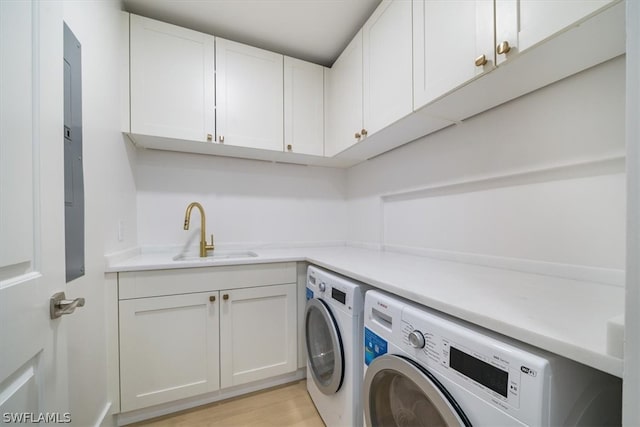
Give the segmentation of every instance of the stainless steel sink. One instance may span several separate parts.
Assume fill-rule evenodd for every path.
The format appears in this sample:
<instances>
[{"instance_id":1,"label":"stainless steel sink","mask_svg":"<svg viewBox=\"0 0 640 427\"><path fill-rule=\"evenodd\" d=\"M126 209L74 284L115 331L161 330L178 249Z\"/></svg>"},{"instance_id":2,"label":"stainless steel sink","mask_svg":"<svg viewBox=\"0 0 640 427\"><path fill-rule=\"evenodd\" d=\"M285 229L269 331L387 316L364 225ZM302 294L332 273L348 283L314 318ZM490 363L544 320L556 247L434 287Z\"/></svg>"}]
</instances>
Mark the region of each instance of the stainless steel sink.
<instances>
[{"instance_id":1,"label":"stainless steel sink","mask_svg":"<svg viewBox=\"0 0 640 427\"><path fill-rule=\"evenodd\" d=\"M173 261L197 261L224 260L243 259L256 257L258 256L255 252L249 251L231 251L233 250L226 251L222 251L214 250L207 255L207 257L201 257L196 254L179 254L173 257Z\"/></svg>"}]
</instances>

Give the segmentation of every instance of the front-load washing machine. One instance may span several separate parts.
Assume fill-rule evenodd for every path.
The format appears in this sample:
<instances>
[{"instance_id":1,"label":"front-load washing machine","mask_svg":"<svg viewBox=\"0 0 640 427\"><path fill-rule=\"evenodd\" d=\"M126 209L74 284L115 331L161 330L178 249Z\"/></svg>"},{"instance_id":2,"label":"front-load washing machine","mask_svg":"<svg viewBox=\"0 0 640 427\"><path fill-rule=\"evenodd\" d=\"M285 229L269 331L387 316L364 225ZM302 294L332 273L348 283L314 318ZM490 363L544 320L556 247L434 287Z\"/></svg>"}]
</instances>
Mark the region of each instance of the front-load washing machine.
<instances>
[{"instance_id":1,"label":"front-load washing machine","mask_svg":"<svg viewBox=\"0 0 640 427\"><path fill-rule=\"evenodd\" d=\"M362 426L361 390L363 373L362 368L363 351L362 342L364 293L366 289L365 285L356 283L337 275L310 265L307 272L307 300L304 321L307 356L307 389L325 424L330 427L345 426Z\"/></svg>"},{"instance_id":2,"label":"front-load washing machine","mask_svg":"<svg viewBox=\"0 0 640 427\"><path fill-rule=\"evenodd\" d=\"M367 426L564 426L585 425L594 426L619 425L621 421L621 380L604 373L427 308L378 291L371 291L366 294L364 320L364 339L365 355L363 397L364 416Z\"/></svg>"}]
</instances>

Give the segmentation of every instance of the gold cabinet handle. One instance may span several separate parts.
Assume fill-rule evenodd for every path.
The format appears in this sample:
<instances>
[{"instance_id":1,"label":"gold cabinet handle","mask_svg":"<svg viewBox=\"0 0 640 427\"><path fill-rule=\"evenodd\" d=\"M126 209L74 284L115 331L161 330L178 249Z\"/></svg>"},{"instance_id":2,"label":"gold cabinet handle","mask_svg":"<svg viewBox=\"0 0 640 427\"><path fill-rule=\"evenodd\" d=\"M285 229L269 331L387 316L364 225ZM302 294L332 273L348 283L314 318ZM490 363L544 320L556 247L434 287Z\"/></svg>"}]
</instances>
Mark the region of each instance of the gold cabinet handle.
<instances>
[{"instance_id":1,"label":"gold cabinet handle","mask_svg":"<svg viewBox=\"0 0 640 427\"><path fill-rule=\"evenodd\" d=\"M208 142L210 142L214 139L213 138L212 134L207 134L207 138L206 136Z\"/></svg>"},{"instance_id":2,"label":"gold cabinet handle","mask_svg":"<svg viewBox=\"0 0 640 427\"><path fill-rule=\"evenodd\" d=\"M287 145L287 150L290 151L292 151L292 145L290 144Z\"/></svg>"},{"instance_id":3,"label":"gold cabinet handle","mask_svg":"<svg viewBox=\"0 0 640 427\"><path fill-rule=\"evenodd\" d=\"M224 136L219 136L218 139L219 143L223 144L225 139Z\"/></svg>"},{"instance_id":4,"label":"gold cabinet handle","mask_svg":"<svg viewBox=\"0 0 640 427\"><path fill-rule=\"evenodd\" d=\"M503 41L497 45L496 52L499 54L504 54L508 53L511 49L511 48L508 41Z\"/></svg>"},{"instance_id":5,"label":"gold cabinet handle","mask_svg":"<svg viewBox=\"0 0 640 427\"><path fill-rule=\"evenodd\" d=\"M483 54L481 55L475 59L475 65L479 67L482 66L486 65L488 61L486 57L487 56Z\"/></svg>"},{"instance_id":6,"label":"gold cabinet handle","mask_svg":"<svg viewBox=\"0 0 640 427\"><path fill-rule=\"evenodd\" d=\"M214 302L216 301L216 296L209 296L209 301L213 303Z\"/></svg>"},{"instance_id":7,"label":"gold cabinet handle","mask_svg":"<svg viewBox=\"0 0 640 427\"><path fill-rule=\"evenodd\" d=\"M361 134L359 133L355 133L355 135L354 135L356 139L360 139L361 138Z\"/></svg>"},{"instance_id":8,"label":"gold cabinet handle","mask_svg":"<svg viewBox=\"0 0 640 427\"><path fill-rule=\"evenodd\" d=\"M363 128L360 133L361 133L362 137L366 137L368 135L368 131L367 130Z\"/></svg>"},{"instance_id":9,"label":"gold cabinet handle","mask_svg":"<svg viewBox=\"0 0 640 427\"><path fill-rule=\"evenodd\" d=\"M229 299L229 295L228 294L224 294L223 296L223 300L225 300L225 301Z\"/></svg>"}]
</instances>

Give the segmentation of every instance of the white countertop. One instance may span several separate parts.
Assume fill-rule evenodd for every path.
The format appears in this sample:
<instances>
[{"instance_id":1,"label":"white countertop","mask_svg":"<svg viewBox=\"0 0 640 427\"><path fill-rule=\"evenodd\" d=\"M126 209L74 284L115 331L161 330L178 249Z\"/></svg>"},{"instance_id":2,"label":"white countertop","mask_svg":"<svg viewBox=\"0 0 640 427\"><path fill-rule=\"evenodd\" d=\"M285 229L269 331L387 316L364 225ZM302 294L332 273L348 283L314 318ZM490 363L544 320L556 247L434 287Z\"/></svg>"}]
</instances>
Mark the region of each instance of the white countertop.
<instances>
[{"instance_id":1,"label":"white countertop","mask_svg":"<svg viewBox=\"0 0 640 427\"><path fill-rule=\"evenodd\" d=\"M620 377L623 370L623 360L607 353L607 324L610 319L620 316L624 310L624 287L614 286L440 260L419 256L342 246L331 247L279 249L251 249L259 256L245 259L207 261L173 261L173 253L156 253L140 254L108 264L106 272L116 272L299 261L305 261L328 269L494 331Z\"/></svg>"}]
</instances>

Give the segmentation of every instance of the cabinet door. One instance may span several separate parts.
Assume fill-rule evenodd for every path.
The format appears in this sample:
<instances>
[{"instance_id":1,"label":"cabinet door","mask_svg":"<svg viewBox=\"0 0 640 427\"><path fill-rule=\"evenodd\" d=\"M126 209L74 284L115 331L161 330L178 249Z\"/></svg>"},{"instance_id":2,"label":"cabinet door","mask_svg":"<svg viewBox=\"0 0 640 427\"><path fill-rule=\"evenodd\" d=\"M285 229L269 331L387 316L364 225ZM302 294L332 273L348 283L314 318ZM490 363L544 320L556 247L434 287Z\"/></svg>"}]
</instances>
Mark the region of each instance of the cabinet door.
<instances>
[{"instance_id":1,"label":"cabinet door","mask_svg":"<svg viewBox=\"0 0 640 427\"><path fill-rule=\"evenodd\" d=\"M414 60L413 64L414 108L416 110L483 73L495 68L494 29L494 9L492 0L413 0L413 44ZM483 54L486 63L479 65L474 64L476 59L481 59Z\"/></svg>"},{"instance_id":2,"label":"cabinet door","mask_svg":"<svg viewBox=\"0 0 640 427\"><path fill-rule=\"evenodd\" d=\"M363 93L364 123L365 134L370 135L411 113L413 108L412 61L412 17L411 2L403 0L384 0L372 15L363 27Z\"/></svg>"},{"instance_id":3,"label":"cabinet door","mask_svg":"<svg viewBox=\"0 0 640 427\"><path fill-rule=\"evenodd\" d=\"M297 367L296 284L290 284L221 291L220 343L221 383L222 388L243 384L295 371Z\"/></svg>"},{"instance_id":4,"label":"cabinet door","mask_svg":"<svg viewBox=\"0 0 640 427\"><path fill-rule=\"evenodd\" d=\"M256 48L216 37L216 101L218 142L230 145L281 151L283 150L283 55Z\"/></svg>"},{"instance_id":5,"label":"cabinet door","mask_svg":"<svg viewBox=\"0 0 640 427\"><path fill-rule=\"evenodd\" d=\"M218 292L190 294L136 299L120 301L119 306L121 390L121 399L122 411L128 411L175 400L219 389L219 309Z\"/></svg>"},{"instance_id":6,"label":"cabinet door","mask_svg":"<svg viewBox=\"0 0 640 427\"><path fill-rule=\"evenodd\" d=\"M214 37L201 33L131 14L130 26L131 133L200 141L206 141L208 135L214 135Z\"/></svg>"},{"instance_id":7,"label":"cabinet door","mask_svg":"<svg viewBox=\"0 0 640 427\"><path fill-rule=\"evenodd\" d=\"M354 135L360 134L363 124L363 97L362 36L362 29L356 35L334 64L328 73L325 102L328 102L325 126L325 155L331 157L361 140Z\"/></svg>"},{"instance_id":8,"label":"cabinet door","mask_svg":"<svg viewBox=\"0 0 640 427\"><path fill-rule=\"evenodd\" d=\"M285 149L290 152L322 156L324 152L324 67L311 63L288 57L284 57L284 127Z\"/></svg>"},{"instance_id":9,"label":"cabinet door","mask_svg":"<svg viewBox=\"0 0 640 427\"><path fill-rule=\"evenodd\" d=\"M529 0L496 0L496 43L508 42L511 49L507 55L501 53L497 57L498 64L506 60L508 55L523 51L548 38L615 1L616 0L559 0L551 1Z\"/></svg>"}]
</instances>

